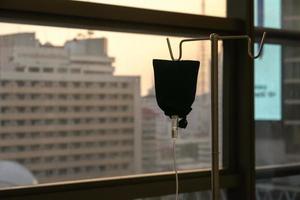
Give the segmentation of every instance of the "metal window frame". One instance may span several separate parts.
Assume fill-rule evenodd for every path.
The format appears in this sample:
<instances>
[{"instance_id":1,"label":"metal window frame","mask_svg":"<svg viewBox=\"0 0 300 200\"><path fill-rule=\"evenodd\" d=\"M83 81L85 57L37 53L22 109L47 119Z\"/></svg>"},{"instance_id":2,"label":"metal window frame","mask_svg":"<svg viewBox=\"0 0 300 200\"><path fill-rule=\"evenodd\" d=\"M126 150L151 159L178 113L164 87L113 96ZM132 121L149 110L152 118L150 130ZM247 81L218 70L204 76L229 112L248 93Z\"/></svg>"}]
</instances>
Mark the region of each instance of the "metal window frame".
<instances>
[{"instance_id":1,"label":"metal window frame","mask_svg":"<svg viewBox=\"0 0 300 200\"><path fill-rule=\"evenodd\" d=\"M158 34L193 36L203 34L208 34L212 32L225 33L235 33L239 31L243 25L242 20L197 15L171 12L144 9L128 7L85 2L66 0L45 0L41 1L35 0L26 0L26 2L15 0L1 0L0 7L0 20L15 23L22 23L38 25L55 26L61 27L105 30L137 33Z\"/></svg>"},{"instance_id":2,"label":"metal window frame","mask_svg":"<svg viewBox=\"0 0 300 200\"><path fill-rule=\"evenodd\" d=\"M104 199L127 199L142 198L165 195L174 194L174 173L169 172L167 173L146 174L141 175L117 177L102 179L83 180L64 182L49 184L43 184L32 187L23 187L7 189L1 191L0 196L1 199L24 199L28 200L39 199L70 199L79 200L99 198L100 197ZM210 190L210 172L205 170L201 171L189 172L183 172L179 174L181 192L192 192ZM238 184L238 175L227 174L223 171L221 174L221 188L235 188Z\"/></svg>"},{"instance_id":3,"label":"metal window frame","mask_svg":"<svg viewBox=\"0 0 300 200\"><path fill-rule=\"evenodd\" d=\"M232 199L255 200L255 143L254 120L254 86L253 82L254 78L254 63L252 59L250 59L246 53L247 45L246 43L236 42L231 42L224 45L224 53L229 54L224 57L225 67L230 65L233 67L226 73L231 73L231 82L228 88L229 92L227 93L230 104L231 108L228 112L231 125L230 136L229 140L231 143L229 146L231 149L230 169L238 173L240 185L236 188L227 190L228 199ZM245 23L241 31L245 34L253 37L254 2L251 0L231 0L227 2L227 9L228 17L236 18L244 21ZM225 92L223 96L227 96ZM227 61L230 64L226 64Z\"/></svg>"},{"instance_id":4,"label":"metal window frame","mask_svg":"<svg viewBox=\"0 0 300 200\"><path fill-rule=\"evenodd\" d=\"M259 180L274 178L284 177L291 176L300 175L300 163L295 163L291 164L285 164L266 166L261 166L256 168L256 179Z\"/></svg>"},{"instance_id":5,"label":"metal window frame","mask_svg":"<svg viewBox=\"0 0 300 200\"><path fill-rule=\"evenodd\" d=\"M300 41L300 31L294 30L277 29L269 28L256 27L255 30L255 39L258 40L261 36L263 32L267 32L268 35L266 39L266 43L270 43L287 44L293 44Z\"/></svg>"},{"instance_id":6,"label":"metal window frame","mask_svg":"<svg viewBox=\"0 0 300 200\"><path fill-rule=\"evenodd\" d=\"M14 0L0 0L0 21L5 22L73 28L78 28L152 34L193 37L214 32L221 34L253 34L253 0L227 0L227 18L213 17L152 10L65 0L28 0L24 1ZM253 91L253 62L247 56L247 43L224 42L223 99L223 136L224 168L220 175L222 189L227 189L229 199L243 199L248 200L253 199L255 182L254 170ZM0 198L7 199L51 199L91 199L101 197L105 199L129 199L174 194L174 173L168 173L159 173L88 180L46 184L30 187L23 187L0 190ZM181 171L179 175L180 183L180 193L202 191L210 189L210 172L207 170ZM235 56L239 59L231 59Z\"/></svg>"}]
</instances>

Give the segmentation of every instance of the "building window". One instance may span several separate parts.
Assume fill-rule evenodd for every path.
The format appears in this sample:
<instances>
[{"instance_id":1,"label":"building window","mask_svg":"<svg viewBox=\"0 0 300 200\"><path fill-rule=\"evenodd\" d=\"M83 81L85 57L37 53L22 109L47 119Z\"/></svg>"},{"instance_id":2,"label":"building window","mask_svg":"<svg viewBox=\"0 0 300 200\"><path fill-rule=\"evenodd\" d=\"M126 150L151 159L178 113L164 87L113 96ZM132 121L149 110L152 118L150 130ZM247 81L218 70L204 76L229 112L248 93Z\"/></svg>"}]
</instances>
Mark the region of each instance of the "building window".
<instances>
[{"instance_id":1,"label":"building window","mask_svg":"<svg viewBox=\"0 0 300 200\"><path fill-rule=\"evenodd\" d=\"M40 72L40 68L38 67L29 67L28 71L31 72L35 73Z\"/></svg>"},{"instance_id":2,"label":"building window","mask_svg":"<svg viewBox=\"0 0 300 200\"><path fill-rule=\"evenodd\" d=\"M45 68L44 67L43 72L48 73L53 73L54 71L54 69L52 68Z\"/></svg>"}]
</instances>

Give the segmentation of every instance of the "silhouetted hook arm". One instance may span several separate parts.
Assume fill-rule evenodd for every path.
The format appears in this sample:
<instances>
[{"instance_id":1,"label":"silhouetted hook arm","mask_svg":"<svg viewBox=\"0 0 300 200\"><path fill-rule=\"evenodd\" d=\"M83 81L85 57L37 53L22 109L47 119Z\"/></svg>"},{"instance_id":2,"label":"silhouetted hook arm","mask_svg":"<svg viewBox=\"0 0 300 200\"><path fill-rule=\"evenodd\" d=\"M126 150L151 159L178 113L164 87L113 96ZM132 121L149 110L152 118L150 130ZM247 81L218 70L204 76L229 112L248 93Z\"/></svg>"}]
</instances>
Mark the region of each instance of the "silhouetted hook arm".
<instances>
[{"instance_id":1,"label":"silhouetted hook arm","mask_svg":"<svg viewBox=\"0 0 300 200\"><path fill-rule=\"evenodd\" d=\"M179 55L178 59L175 59L174 56L170 42L169 38L166 38L167 42L170 55L170 56L173 61L178 60L176 61L180 61L182 57L182 47L184 42L198 41L203 40L210 40L210 37L205 37L201 38L189 39L184 39L180 41L179 48Z\"/></svg>"},{"instance_id":2,"label":"silhouetted hook arm","mask_svg":"<svg viewBox=\"0 0 300 200\"><path fill-rule=\"evenodd\" d=\"M259 49L257 54L255 55L252 54L252 42L251 38L247 35L229 36L219 36L218 39L220 40L239 39L247 39L248 41L248 54L252 59L256 59L257 58L261 55L264 44L266 33L267 32L264 32L261 40L260 43ZM184 42L198 41L203 40L210 40L210 37L202 37L204 38L187 39L181 40L179 46L179 55L178 59L175 59L174 56L170 42L169 38L167 38L167 42L170 55L170 56L173 61L178 60L176 61L180 61L182 57L182 47Z\"/></svg>"},{"instance_id":3,"label":"silhouetted hook arm","mask_svg":"<svg viewBox=\"0 0 300 200\"><path fill-rule=\"evenodd\" d=\"M166 38L167 42L170 55L171 58L174 62L175 60L173 54L171 45L169 39L170 38Z\"/></svg>"}]
</instances>

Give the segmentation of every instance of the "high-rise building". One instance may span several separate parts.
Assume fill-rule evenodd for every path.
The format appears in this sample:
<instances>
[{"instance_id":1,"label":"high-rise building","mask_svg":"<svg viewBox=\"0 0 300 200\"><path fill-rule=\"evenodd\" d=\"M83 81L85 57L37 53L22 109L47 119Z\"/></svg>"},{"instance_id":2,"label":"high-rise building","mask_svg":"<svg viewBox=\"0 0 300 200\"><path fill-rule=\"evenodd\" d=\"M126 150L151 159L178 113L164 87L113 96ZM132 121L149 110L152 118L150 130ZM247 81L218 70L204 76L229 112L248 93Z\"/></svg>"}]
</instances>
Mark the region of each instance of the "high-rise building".
<instances>
[{"instance_id":1,"label":"high-rise building","mask_svg":"<svg viewBox=\"0 0 300 200\"><path fill-rule=\"evenodd\" d=\"M290 162L299 162L300 144L300 106L300 95L299 91L300 87L299 83L300 79L300 65L299 46L287 45L282 45L282 64L283 69L282 71L283 75L282 79L283 111L284 122L283 123L283 128L285 135L286 148L287 156ZM285 29L295 30L300 28L300 21L299 14L300 2L293 0L282 1L282 28Z\"/></svg>"},{"instance_id":2,"label":"high-rise building","mask_svg":"<svg viewBox=\"0 0 300 200\"><path fill-rule=\"evenodd\" d=\"M0 107L1 111L0 120L1 124L0 133L0 160L13 160L23 165L30 170L40 183L46 182L94 177L100 177L129 174L139 172L141 167L140 146L141 139L140 108L140 78L132 76L117 76L113 75L114 68L112 66L114 59L107 55L107 42L106 38L84 39L67 41L64 46L54 46L50 44L41 44L36 38L34 33L20 33L0 36Z\"/></svg>"},{"instance_id":3,"label":"high-rise building","mask_svg":"<svg viewBox=\"0 0 300 200\"><path fill-rule=\"evenodd\" d=\"M146 96L142 97L141 105L142 109L142 160L143 172L153 172L157 171L170 170L170 166L168 164L167 169L161 164L166 160L171 160L171 154L169 154L170 150L170 137L171 139L170 130L170 126L168 118L166 117L157 105L156 100L154 88L151 88Z\"/></svg>"},{"instance_id":4,"label":"high-rise building","mask_svg":"<svg viewBox=\"0 0 300 200\"><path fill-rule=\"evenodd\" d=\"M300 161L299 152L300 154L300 95L299 91L300 71L300 65L299 46L295 43L291 42L286 35L281 37L288 42L265 44L263 55L261 59L256 60L255 67L255 115L256 119L255 126L256 139L255 137L256 155L256 166L267 166L271 168L275 166L283 167L290 165L297 165ZM300 27L300 21L299 14L300 2L296 0L255 0L256 16L255 18L256 26L277 29L282 29L283 35L289 30L298 31ZM271 200L279 199L283 197L289 198L289 195L294 192L293 196L297 196L300 191L294 188L299 188L299 176L295 175L279 177L273 176L263 179L258 179L256 183L256 199L259 200L267 197Z\"/></svg>"},{"instance_id":5,"label":"high-rise building","mask_svg":"<svg viewBox=\"0 0 300 200\"><path fill-rule=\"evenodd\" d=\"M206 41L198 41L199 45L198 57L201 63L200 69L198 73L197 94L199 95L207 93L211 92L210 91L210 76L211 68L210 70L211 62L211 51L210 42ZM222 16L226 16L226 9L223 8L226 7L226 1L212 0L209 1L205 0L201 0L201 6L200 11L201 9L201 14L205 15L209 15L218 13ZM222 47L223 46L219 45L219 58L221 58ZM221 70L222 68L222 60L219 60L220 64L221 64L219 69Z\"/></svg>"},{"instance_id":6,"label":"high-rise building","mask_svg":"<svg viewBox=\"0 0 300 200\"><path fill-rule=\"evenodd\" d=\"M280 105L273 107L273 110L279 110L280 116L275 119L271 117L256 121L256 150L257 154L256 159L258 165L281 164L299 162L300 142L299 143L300 117L300 103L299 85L300 75L300 66L299 47L288 44L278 45L280 44L266 44L266 55L270 55L270 62L264 61L268 58L263 58L262 63L259 67L267 66L271 69L271 73L277 70L280 76L278 83L272 82L273 74L268 74L272 79L265 79L271 83L269 85L279 84L279 86L275 92L279 99ZM256 25L258 26L282 29L298 30L300 26L300 19L297 13L300 7L299 1L291 0L284 1L276 0L272 1L266 0L256 0L256 7L257 14L256 19ZM261 75L257 74L259 76L266 77L266 74L261 73ZM272 101L267 102L272 106ZM273 153L269 153L272 148Z\"/></svg>"},{"instance_id":7,"label":"high-rise building","mask_svg":"<svg viewBox=\"0 0 300 200\"><path fill-rule=\"evenodd\" d=\"M159 170L158 168L159 158L159 152L158 143L159 143L158 139L157 126L159 118L159 116L158 118L159 113L156 113L154 110L144 107L142 109L142 166L143 172L153 172Z\"/></svg>"},{"instance_id":8,"label":"high-rise building","mask_svg":"<svg viewBox=\"0 0 300 200\"><path fill-rule=\"evenodd\" d=\"M256 164L257 166L278 164L287 162L286 152L285 133L283 130L283 126L284 116L282 115L283 107L281 102L280 105L274 104L274 100L282 101L283 93L281 93L282 75L281 77L282 69L282 48L278 45L272 45L266 44L264 50L262 58L255 61L255 114L256 150ZM255 18L256 26L265 27L280 28L282 23L281 24L282 13L280 0L268 1L270 0L255 0L255 9L256 13ZM270 99L268 93L271 92L275 92L277 96L273 96L276 98ZM278 75L281 76L278 81L269 80ZM270 90L271 85L280 85L277 89ZM267 106L271 106L272 114ZM273 74L279 70L278 74ZM265 68L268 67L268 72Z\"/></svg>"},{"instance_id":9,"label":"high-rise building","mask_svg":"<svg viewBox=\"0 0 300 200\"><path fill-rule=\"evenodd\" d=\"M172 141L171 136L171 125L170 121L159 108L157 104L154 92L154 88L152 88L147 95L142 98L142 157L143 169L145 172L164 171L173 170ZM179 139L177 141L177 148L176 148L178 168L181 169L192 169L210 167L210 154L210 98L210 94L203 94L199 96L196 96L195 101L192 106L193 109L187 118L189 123L187 129L180 129Z\"/></svg>"}]
</instances>

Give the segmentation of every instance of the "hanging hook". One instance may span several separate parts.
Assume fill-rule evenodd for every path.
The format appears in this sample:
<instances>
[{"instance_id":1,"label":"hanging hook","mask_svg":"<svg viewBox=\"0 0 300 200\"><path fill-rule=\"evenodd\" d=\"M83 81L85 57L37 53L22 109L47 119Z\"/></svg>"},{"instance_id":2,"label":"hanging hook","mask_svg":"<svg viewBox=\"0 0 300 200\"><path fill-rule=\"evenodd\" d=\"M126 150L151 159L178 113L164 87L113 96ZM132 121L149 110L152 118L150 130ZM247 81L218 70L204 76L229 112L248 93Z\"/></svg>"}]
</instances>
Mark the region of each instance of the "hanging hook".
<instances>
[{"instance_id":1,"label":"hanging hook","mask_svg":"<svg viewBox=\"0 0 300 200\"><path fill-rule=\"evenodd\" d=\"M256 59L257 58L261 56L259 55L261 55L264 44L265 36L266 36L266 32L264 32L262 38L260 42L259 49L257 55L253 55L252 52L252 48L251 50L252 45L252 41L250 37L248 35L248 54L252 59Z\"/></svg>"},{"instance_id":2,"label":"hanging hook","mask_svg":"<svg viewBox=\"0 0 300 200\"><path fill-rule=\"evenodd\" d=\"M173 62L174 61L175 61L173 54L171 45L169 39L170 38L166 38L167 42L170 55L170 56Z\"/></svg>"},{"instance_id":3,"label":"hanging hook","mask_svg":"<svg viewBox=\"0 0 300 200\"><path fill-rule=\"evenodd\" d=\"M218 38L219 40L236 39L247 39L248 41L248 54L250 58L254 59L259 58L262 52L266 35L266 32L264 32L262 38L260 42L258 53L255 55L252 54L252 42L251 38L247 35L228 36L219 36ZM210 40L210 37L203 37L203 38L185 39L181 40L179 46L179 55L178 59L175 59L174 56L170 42L169 38L166 38L171 59L174 61L176 61L174 60L180 61L182 57L182 47L184 42L198 41L203 40Z\"/></svg>"},{"instance_id":4,"label":"hanging hook","mask_svg":"<svg viewBox=\"0 0 300 200\"><path fill-rule=\"evenodd\" d=\"M184 39L180 41L179 48L179 55L178 59L175 59L173 54L172 49L169 38L166 38L167 42L170 55L170 56L173 61L178 60L176 61L180 61L182 57L182 47L184 42L198 41L203 40L210 40L210 37L205 37L201 38L189 39Z\"/></svg>"}]
</instances>

